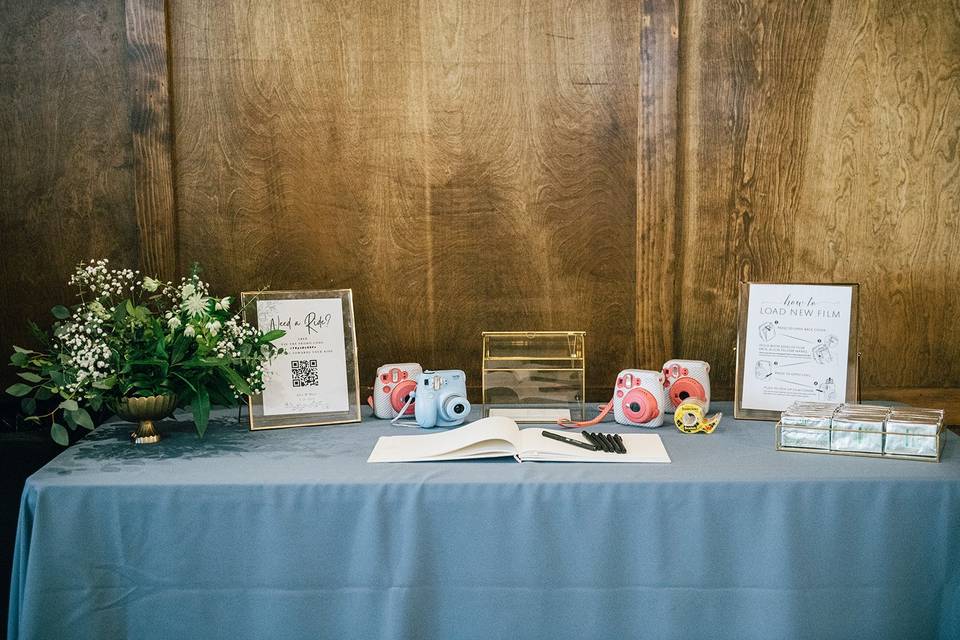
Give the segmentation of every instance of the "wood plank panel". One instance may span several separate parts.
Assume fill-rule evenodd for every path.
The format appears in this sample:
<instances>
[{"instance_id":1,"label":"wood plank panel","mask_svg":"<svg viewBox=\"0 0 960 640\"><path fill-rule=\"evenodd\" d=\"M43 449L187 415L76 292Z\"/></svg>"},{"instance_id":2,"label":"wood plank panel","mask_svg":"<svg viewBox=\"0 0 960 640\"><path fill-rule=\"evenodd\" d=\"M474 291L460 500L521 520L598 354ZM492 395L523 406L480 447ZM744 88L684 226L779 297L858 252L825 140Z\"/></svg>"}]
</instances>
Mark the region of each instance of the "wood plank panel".
<instances>
[{"instance_id":1,"label":"wood plank panel","mask_svg":"<svg viewBox=\"0 0 960 640\"><path fill-rule=\"evenodd\" d=\"M430 215L437 365L465 367L474 386L479 386L479 343L481 330L585 329L587 333L589 396L598 399L608 395L617 370L635 363L634 341L636 128L638 20L635 4L615 2L509 2L427 2L423 9L422 44L429 126Z\"/></svg>"},{"instance_id":2,"label":"wood plank panel","mask_svg":"<svg viewBox=\"0 0 960 640\"><path fill-rule=\"evenodd\" d=\"M73 299L66 282L76 263L93 257L107 257L126 267L138 264L138 234L132 215L132 167L129 122L129 93L126 86L123 6L119 1L85 0L69 3L46 0L23 2L0 0L0 157L0 234L4 245L0 255L0 299L4 300L0 321L0 355L5 363L12 344L23 342L27 338L26 323L29 318L44 324L50 319L49 307ZM4 366L3 378L8 381L13 372Z\"/></svg>"},{"instance_id":3,"label":"wood plank panel","mask_svg":"<svg viewBox=\"0 0 960 640\"><path fill-rule=\"evenodd\" d=\"M489 328L585 328L588 334L593 384L607 393L615 369L634 362L637 14L633 5L616 2L341 2L321 5L287 0L267 6L253 2L209 3L173 7L171 26L177 148L175 160L181 265L209 254L217 257L206 271L216 285L234 290L268 284L273 288L352 286L355 290L363 380L384 360L416 360L434 367L463 367L478 387L480 332Z\"/></svg>"},{"instance_id":4,"label":"wood plank panel","mask_svg":"<svg viewBox=\"0 0 960 640\"><path fill-rule=\"evenodd\" d=\"M430 248L427 238L428 190L425 177L422 66L418 46L420 35L417 3L373 2L318 3L288 0L274 3L246 2L201 2L171 6L171 31L176 149L175 158L180 268L201 260L207 277L219 289L354 288L362 384L369 385L376 365L391 361L432 361L432 309Z\"/></svg>"},{"instance_id":5,"label":"wood plank panel","mask_svg":"<svg viewBox=\"0 0 960 640\"><path fill-rule=\"evenodd\" d=\"M960 347L954 321L960 301L957 212L960 207L960 166L957 143L960 114L960 14L956 2L923 1L906 4L877 0L864 3L685 2L684 27L681 117L684 255L681 289L684 296L706 312L679 314L679 351L715 362L713 373L721 394L732 388L737 282L742 279L781 281L857 281L861 283L862 382L865 394L882 387L954 387L960 385Z\"/></svg>"},{"instance_id":6,"label":"wood plank panel","mask_svg":"<svg viewBox=\"0 0 960 640\"><path fill-rule=\"evenodd\" d=\"M127 80L131 104L130 123L134 173L134 203L140 243L140 264L144 272L166 279L174 279L176 267L175 213L172 170L173 143L171 134L167 55L167 32L165 0L125 0L125 17Z\"/></svg>"},{"instance_id":7,"label":"wood plank panel","mask_svg":"<svg viewBox=\"0 0 960 640\"><path fill-rule=\"evenodd\" d=\"M645 0L641 3L637 163L637 213L636 344L638 365L657 370L663 363L674 356L674 336L678 307L674 304L681 280L673 275L681 269L682 253L676 251L680 238L680 196L677 185L679 132L678 126L679 26L679 0Z\"/></svg>"}]
</instances>

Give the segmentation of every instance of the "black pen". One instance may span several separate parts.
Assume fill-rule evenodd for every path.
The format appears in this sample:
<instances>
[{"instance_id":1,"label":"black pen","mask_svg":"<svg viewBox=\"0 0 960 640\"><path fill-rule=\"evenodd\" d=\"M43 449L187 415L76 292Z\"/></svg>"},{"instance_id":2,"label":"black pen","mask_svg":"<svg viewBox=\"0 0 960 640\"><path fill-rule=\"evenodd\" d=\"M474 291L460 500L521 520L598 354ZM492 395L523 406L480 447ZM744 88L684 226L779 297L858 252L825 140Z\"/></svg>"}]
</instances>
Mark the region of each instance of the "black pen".
<instances>
[{"instance_id":1,"label":"black pen","mask_svg":"<svg viewBox=\"0 0 960 640\"><path fill-rule=\"evenodd\" d=\"M581 431L583 437L590 441L590 442L594 447L594 451L597 451L603 448L597 440L593 435L593 434L588 431Z\"/></svg>"},{"instance_id":2,"label":"black pen","mask_svg":"<svg viewBox=\"0 0 960 640\"><path fill-rule=\"evenodd\" d=\"M578 440L573 439L545 430L541 432L543 436L551 439L566 443L585 449L592 451L596 451L597 447L593 444L586 443Z\"/></svg>"},{"instance_id":3,"label":"black pen","mask_svg":"<svg viewBox=\"0 0 960 640\"><path fill-rule=\"evenodd\" d=\"M599 433L598 436L603 440L606 445L606 451L612 453L616 453L617 449L614 442L612 437L610 435L603 433Z\"/></svg>"},{"instance_id":4,"label":"black pen","mask_svg":"<svg viewBox=\"0 0 960 640\"><path fill-rule=\"evenodd\" d=\"M606 449L605 443L600 439L595 434L590 432L584 431L583 434L589 441L595 445L595 450L601 450L605 451Z\"/></svg>"},{"instance_id":5,"label":"black pen","mask_svg":"<svg viewBox=\"0 0 960 640\"><path fill-rule=\"evenodd\" d=\"M613 434L614 441L618 448L618 453L625 454L627 453L624 442L621 435L617 433L618 434Z\"/></svg>"},{"instance_id":6,"label":"black pen","mask_svg":"<svg viewBox=\"0 0 960 640\"><path fill-rule=\"evenodd\" d=\"M591 438L595 441L599 448L601 450L605 452L611 452L610 445L604 437L602 433L591 433Z\"/></svg>"}]
</instances>

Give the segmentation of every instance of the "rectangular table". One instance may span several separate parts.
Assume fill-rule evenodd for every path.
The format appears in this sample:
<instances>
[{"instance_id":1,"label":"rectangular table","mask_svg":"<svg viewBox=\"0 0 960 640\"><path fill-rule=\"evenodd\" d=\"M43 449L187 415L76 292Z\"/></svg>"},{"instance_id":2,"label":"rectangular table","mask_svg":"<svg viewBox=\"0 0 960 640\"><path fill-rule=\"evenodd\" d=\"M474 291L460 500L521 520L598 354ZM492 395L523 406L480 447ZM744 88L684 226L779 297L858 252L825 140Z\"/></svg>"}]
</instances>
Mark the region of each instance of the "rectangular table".
<instances>
[{"instance_id":1,"label":"rectangular table","mask_svg":"<svg viewBox=\"0 0 960 640\"><path fill-rule=\"evenodd\" d=\"M358 425L251 432L222 413L200 442L189 423L161 423L165 438L159 445L134 447L125 439L130 426L107 424L29 478L23 494L15 556L8 631L11 638L907 638L960 638L960 438L949 432L941 464L775 452L773 423L724 420L715 435L683 435L670 425L658 430L674 463L667 465L520 463L511 460L373 465L364 462L379 435L417 433L368 418ZM603 423L605 431L629 431L614 423Z\"/></svg>"}]
</instances>

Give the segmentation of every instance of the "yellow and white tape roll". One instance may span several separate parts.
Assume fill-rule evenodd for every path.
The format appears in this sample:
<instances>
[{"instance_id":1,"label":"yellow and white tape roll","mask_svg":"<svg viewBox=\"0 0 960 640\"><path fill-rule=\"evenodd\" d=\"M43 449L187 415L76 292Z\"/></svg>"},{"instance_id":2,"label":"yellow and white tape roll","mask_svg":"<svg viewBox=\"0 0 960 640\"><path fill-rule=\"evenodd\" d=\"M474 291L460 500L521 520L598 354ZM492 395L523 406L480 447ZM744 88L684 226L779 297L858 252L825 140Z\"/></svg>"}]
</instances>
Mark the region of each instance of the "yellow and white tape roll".
<instances>
[{"instance_id":1,"label":"yellow and white tape roll","mask_svg":"<svg viewBox=\"0 0 960 640\"><path fill-rule=\"evenodd\" d=\"M681 403L675 410L674 423L681 432L686 433L712 433L718 425L722 417L722 413L718 413L708 418L704 409L704 404L697 399L689 398Z\"/></svg>"}]
</instances>

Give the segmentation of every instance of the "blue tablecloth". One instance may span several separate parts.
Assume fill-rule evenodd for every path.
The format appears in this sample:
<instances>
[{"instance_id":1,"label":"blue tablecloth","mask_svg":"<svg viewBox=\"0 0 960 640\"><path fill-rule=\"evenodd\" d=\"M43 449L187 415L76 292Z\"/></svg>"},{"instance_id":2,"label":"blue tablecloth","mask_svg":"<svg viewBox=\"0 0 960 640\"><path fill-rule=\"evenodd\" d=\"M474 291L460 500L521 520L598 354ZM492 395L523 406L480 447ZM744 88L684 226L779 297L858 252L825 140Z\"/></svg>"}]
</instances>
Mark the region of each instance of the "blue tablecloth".
<instances>
[{"instance_id":1,"label":"blue tablecloth","mask_svg":"<svg viewBox=\"0 0 960 640\"><path fill-rule=\"evenodd\" d=\"M773 423L725 420L714 435L682 435L671 426L659 429L673 461L671 465L519 464L512 460L371 465L364 462L379 435L417 433L369 419L358 425L252 432L223 413L199 442L188 423L162 423L166 438L159 445L134 447L126 439L129 426L107 424L29 478L23 495L15 556L9 624L10 638L764 638L960 638L960 441L950 432L942 464L775 452ZM606 431L629 429L604 423Z\"/></svg>"}]
</instances>

